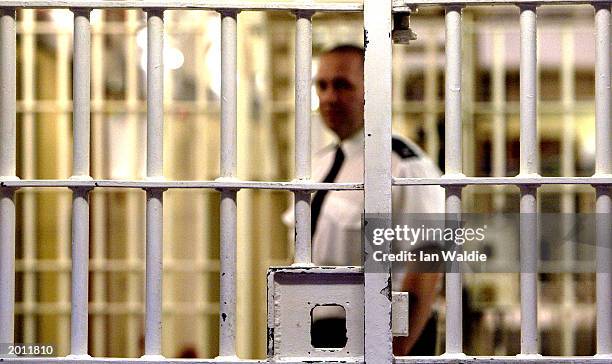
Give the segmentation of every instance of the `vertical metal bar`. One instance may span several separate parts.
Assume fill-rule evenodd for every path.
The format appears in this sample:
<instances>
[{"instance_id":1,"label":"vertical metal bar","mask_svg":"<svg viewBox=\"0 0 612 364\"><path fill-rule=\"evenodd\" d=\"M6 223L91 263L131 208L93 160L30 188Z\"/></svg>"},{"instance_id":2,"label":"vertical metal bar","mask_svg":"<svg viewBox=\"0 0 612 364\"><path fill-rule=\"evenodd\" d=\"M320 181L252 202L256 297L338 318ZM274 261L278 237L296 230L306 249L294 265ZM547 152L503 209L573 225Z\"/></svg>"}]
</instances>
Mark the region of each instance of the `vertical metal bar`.
<instances>
[{"instance_id":1,"label":"vertical metal bar","mask_svg":"<svg viewBox=\"0 0 612 364\"><path fill-rule=\"evenodd\" d=\"M89 9L74 10L73 83L73 173L72 179L92 179L89 175L90 159L90 81L91 59L91 27L89 17L90 13ZM88 285L89 263L89 188L73 188L72 230L72 285L71 298L72 302L71 317L71 356L87 356L88 336Z\"/></svg>"},{"instance_id":2,"label":"vertical metal bar","mask_svg":"<svg viewBox=\"0 0 612 364\"><path fill-rule=\"evenodd\" d=\"M219 357L236 357L236 299L237 229L237 207L236 202L237 190L224 189L221 193L220 218L220 254L221 266L220 289L220 321ZM221 15L221 111L221 160L220 167L221 179L235 179L237 166L237 11L223 11Z\"/></svg>"},{"instance_id":3,"label":"vertical metal bar","mask_svg":"<svg viewBox=\"0 0 612 364\"><path fill-rule=\"evenodd\" d=\"M596 186L597 195L596 200L597 229L596 236L597 272L596 281L597 315L597 355L612 356L612 307L609 302L612 295L612 246L611 217L612 211L611 190L610 186ZM610 75L610 4L595 6L596 40L596 67L595 71L596 93L596 162L595 175L605 175L610 176L612 172L612 128L610 118L611 104Z\"/></svg>"},{"instance_id":4,"label":"vertical metal bar","mask_svg":"<svg viewBox=\"0 0 612 364\"><path fill-rule=\"evenodd\" d=\"M12 343L14 339L14 310L15 288L14 284L15 280L15 213L14 190L5 188L0 189L0 290L2 294L0 298L0 340L4 343Z\"/></svg>"},{"instance_id":5,"label":"vertical metal bar","mask_svg":"<svg viewBox=\"0 0 612 364\"><path fill-rule=\"evenodd\" d=\"M16 174L16 33L15 10L11 8L0 9L0 45L1 49L0 56L0 180L17 179ZM7 343L12 343L14 339L14 311L15 289L15 212L14 189L0 188L0 195L0 331L0 342Z\"/></svg>"},{"instance_id":6,"label":"vertical metal bar","mask_svg":"<svg viewBox=\"0 0 612 364\"><path fill-rule=\"evenodd\" d=\"M536 21L536 8L532 5L521 6L520 21L521 39L520 76L520 122L521 128L520 169L520 173L525 176L529 175L538 176L538 168L537 121L537 44Z\"/></svg>"},{"instance_id":7,"label":"vertical metal bar","mask_svg":"<svg viewBox=\"0 0 612 364\"><path fill-rule=\"evenodd\" d=\"M148 189L146 195L146 308L145 331L145 357L161 356L162 352L162 308L163 248L163 190L157 189ZM147 179L163 179L163 36L163 30L164 26L162 9L152 9L147 12L147 33L148 37L147 52Z\"/></svg>"},{"instance_id":8,"label":"vertical metal bar","mask_svg":"<svg viewBox=\"0 0 612 364\"><path fill-rule=\"evenodd\" d=\"M311 12L300 12L295 13L297 17L296 26L295 51L295 163L296 172L294 177L298 180L309 180L311 173L311 79L312 33ZM311 250L311 196L309 192L295 192L295 228L296 240L294 264L307 265L312 263Z\"/></svg>"},{"instance_id":9,"label":"vertical metal bar","mask_svg":"<svg viewBox=\"0 0 612 364\"><path fill-rule=\"evenodd\" d=\"M597 222L596 223L596 265L597 269L596 280L597 324L597 355L612 358L612 308L610 302L612 295L612 202L609 186L597 186L596 209ZM609 121L607 131L611 130ZM608 174L612 171L608 168ZM608 141L608 152L610 145Z\"/></svg>"},{"instance_id":10,"label":"vertical metal bar","mask_svg":"<svg viewBox=\"0 0 612 364\"><path fill-rule=\"evenodd\" d=\"M568 24L562 28L562 57L561 74L563 117L563 130L561 148L561 166L562 176L574 176L576 172L574 147L575 143L575 119L574 115L575 103L575 93L574 42L574 31L572 26ZM575 252L576 244L566 240L563 250L563 257L566 269L563 275L563 309L564 315L569 315L576 310L575 303L575 292L574 275L570 269L572 262L575 258ZM575 336L576 326L576 319L564 320L562 335L562 355L567 356L574 355L576 342ZM564 185L561 200L561 211L570 224L574 224L575 200L574 185Z\"/></svg>"},{"instance_id":11,"label":"vertical metal bar","mask_svg":"<svg viewBox=\"0 0 612 364\"><path fill-rule=\"evenodd\" d=\"M21 138L21 159L22 177L26 179L35 179L36 155L35 148L36 142L34 105L35 75L35 10L29 9L22 9L23 26L24 30L22 34L22 66L21 73L24 108ZM22 219L23 259L26 265L33 264L36 258L36 196L34 191L26 191L23 195L23 215ZM36 300L36 290L35 272L28 270L24 273L23 292L23 299L25 307L33 307ZM36 342L36 322L35 315L30 309L26 309L23 326L23 341L31 343Z\"/></svg>"},{"instance_id":12,"label":"vertical metal bar","mask_svg":"<svg viewBox=\"0 0 612 364\"><path fill-rule=\"evenodd\" d=\"M391 151L392 89L392 43L389 35L391 31L391 0L364 0L365 54L364 75L365 89L364 127L365 139L364 162L364 204L367 223L367 213L386 214L386 225L390 226L392 209L391 192ZM365 361L369 363L389 363L393 362L391 323L391 294L390 263L374 268L368 259L364 262L365 278ZM390 251L390 244L386 243L377 248L385 252ZM365 245L365 256L372 256L372 247Z\"/></svg>"},{"instance_id":13,"label":"vertical metal bar","mask_svg":"<svg viewBox=\"0 0 612 364\"><path fill-rule=\"evenodd\" d=\"M505 78L506 74L505 63L505 34L503 28L499 27L494 30L493 37L492 85L493 91L492 99L494 108L493 123L493 137L492 141L493 151L493 176L501 177L506 175L506 124L505 109L506 91ZM505 203L504 186L495 186L494 205L496 211L501 211Z\"/></svg>"},{"instance_id":14,"label":"vertical metal bar","mask_svg":"<svg viewBox=\"0 0 612 364\"><path fill-rule=\"evenodd\" d=\"M175 269L174 256L175 244L171 244L164 249L164 265L172 269L166 269L164 277L165 285L166 289L163 290L162 303L162 307L170 312L165 319L164 324L166 332L184 332L185 330L177 330L177 316L174 312L175 302L175 294L177 290L175 278L177 274ZM177 231L176 223L173 218L177 207L180 202L180 196L174 193L176 191L171 191L166 195L167 199L165 206L167 212L168 218L164 228L165 241L175 241L174 237ZM164 147L171 151L175 150L176 143L175 140L178 135L175 114L171 113L165 118L167 141ZM164 81L163 95L164 99L169 105L173 105L174 86L173 79L170 72L164 72ZM164 13L165 40L169 43L165 45L171 47L170 36L173 30L173 11L169 10ZM174 350L179 339L178 335L164 335L162 342L162 351L170 349ZM171 153L166 164L166 171L169 176L175 176L176 169L172 157L174 153Z\"/></svg>"},{"instance_id":15,"label":"vertical metal bar","mask_svg":"<svg viewBox=\"0 0 612 364\"><path fill-rule=\"evenodd\" d=\"M537 116L537 47L536 20L536 8L532 5L520 7L521 49L520 68L520 175L527 177L538 177ZM520 253L521 271L520 275L521 325L521 354L538 354L537 310L537 275L536 271L538 255L536 214L537 210L537 188L532 186L522 186L520 204Z\"/></svg>"},{"instance_id":16,"label":"vertical metal bar","mask_svg":"<svg viewBox=\"0 0 612 364\"><path fill-rule=\"evenodd\" d=\"M74 11L74 17L73 76L73 138L74 142L73 163L73 178L78 177L85 177L89 178L90 156L90 86L91 52L91 26L89 17L90 13L90 9L79 9Z\"/></svg>"},{"instance_id":17,"label":"vertical metal bar","mask_svg":"<svg viewBox=\"0 0 612 364\"><path fill-rule=\"evenodd\" d=\"M0 105L0 116L1 120L0 129L0 136L2 143L0 146L0 176L7 177L15 177L16 173L16 20L15 9L9 8L5 9L0 9L0 44L2 52L0 55L0 80L1 84Z\"/></svg>"},{"instance_id":18,"label":"vertical metal bar","mask_svg":"<svg viewBox=\"0 0 612 364\"><path fill-rule=\"evenodd\" d=\"M457 6L446 7L445 24L446 34L445 121L445 176L463 176L462 171L462 103L461 82L462 60L461 53L462 33L461 14L462 8ZM446 276L446 303L447 307L446 320L446 345L445 354L450 355L462 354L462 277L460 272L448 272ZM461 187L446 188L446 214L461 215Z\"/></svg>"}]
</instances>

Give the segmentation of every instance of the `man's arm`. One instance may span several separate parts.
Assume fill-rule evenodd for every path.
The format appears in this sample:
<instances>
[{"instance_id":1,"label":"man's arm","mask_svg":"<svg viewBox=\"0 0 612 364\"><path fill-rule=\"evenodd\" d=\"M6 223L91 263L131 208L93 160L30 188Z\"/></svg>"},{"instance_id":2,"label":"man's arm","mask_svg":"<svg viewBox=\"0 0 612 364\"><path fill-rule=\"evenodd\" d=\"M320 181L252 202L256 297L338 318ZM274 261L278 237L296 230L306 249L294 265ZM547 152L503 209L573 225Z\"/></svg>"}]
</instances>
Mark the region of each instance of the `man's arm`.
<instances>
[{"instance_id":1,"label":"man's arm","mask_svg":"<svg viewBox=\"0 0 612 364\"><path fill-rule=\"evenodd\" d=\"M442 275L441 273L421 273L409 272L404 279L401 290L409 293L409 336L398 337L394 337L393 342L393 350L395 355L407 355L421 334L427 322L430 317L433 305L437 296L437 287Z\"/></svg>"}]
</instances>

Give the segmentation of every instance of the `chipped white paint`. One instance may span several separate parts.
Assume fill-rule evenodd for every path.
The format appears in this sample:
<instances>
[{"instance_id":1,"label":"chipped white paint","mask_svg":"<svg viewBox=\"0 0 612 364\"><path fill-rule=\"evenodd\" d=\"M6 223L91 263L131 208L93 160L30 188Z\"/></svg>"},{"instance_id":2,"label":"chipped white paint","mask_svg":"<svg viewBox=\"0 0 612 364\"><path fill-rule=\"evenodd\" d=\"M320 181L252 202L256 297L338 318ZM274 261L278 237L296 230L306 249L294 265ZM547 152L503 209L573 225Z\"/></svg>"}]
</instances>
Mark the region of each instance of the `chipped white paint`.
<instances>
[{"instance_id":1,"label":"chipped white paint","mask_svg":"<svg viewBox=\"0 0 612 364\"><path fill-rule=\"evenodd\" d=\"M364 347L363 334L364 297L363 272L359 267L316 267L310 268L290 267L285 268L271 268L268 273L268 355L273 360L293 360L306 357L310 360L324 358L358 359L363 356ZM347 342L345 348L333 349L314 348L311 344L310 328L311 324L311 312L316 306L340 305L344 308L346 315Z\"/></svg>"},{"instance_id":2,"label":"chipped white paint","mask_svg":"<svg viewBox=\"0 0 612 364\"><path fill-rule=\"evenodd\" d=\"M391 172L391 157L392 89L392 81L391 0L379 0L364 2L364 31L365 53L364 76L365 89L364 126L365 139L364 162L364 213L377 213L390 215L392 211L391 198L392 177ZM365 320L364 324L365 346L365 361L369 363L389 363L393 362L391 323L391 285L390 262L377 269L368 265L374 265L374 261L366 259L364 264L365 276ZM390 251L390 242L377 247L384 253ZM372 254L373 246L365 244L365 257ZM384 225L391 226L390 217Z\"/></svg>"},{"instance_id":3,"label":"chipped white paint","mask_svg":"<svg viewBox=\"0 0 612 364\"><path fill-rule=\"evenodd\" d=\"M16 62L16 25L14 9L3 9L0 13L0 146L0 181L16 179ZM6 189L2 188L0 192L0 325L0 342L13 342L14 334L15 246L15 210L14 189L10 188Z\"/></svg>"}]
</instances>

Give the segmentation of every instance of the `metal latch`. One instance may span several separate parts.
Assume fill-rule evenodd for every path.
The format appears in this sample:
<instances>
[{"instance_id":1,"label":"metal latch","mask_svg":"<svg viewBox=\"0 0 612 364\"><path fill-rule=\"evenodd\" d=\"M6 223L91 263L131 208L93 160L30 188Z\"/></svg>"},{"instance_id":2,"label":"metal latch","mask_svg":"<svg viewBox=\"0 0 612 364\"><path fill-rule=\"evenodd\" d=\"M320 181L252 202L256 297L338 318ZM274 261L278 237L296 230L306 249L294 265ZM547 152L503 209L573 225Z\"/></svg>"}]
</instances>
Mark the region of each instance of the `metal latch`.
<instances>
[{"instance_id":1,"label":"metal latch","mask_svg":"<svg viewBox=\"0 0 612 364\"><path fill-rule=\"evenodd\" d=\"M400 292L392 291L392 329L393 335L398 336L409 336L409 292Z\"/></svg>"}]
</instances>

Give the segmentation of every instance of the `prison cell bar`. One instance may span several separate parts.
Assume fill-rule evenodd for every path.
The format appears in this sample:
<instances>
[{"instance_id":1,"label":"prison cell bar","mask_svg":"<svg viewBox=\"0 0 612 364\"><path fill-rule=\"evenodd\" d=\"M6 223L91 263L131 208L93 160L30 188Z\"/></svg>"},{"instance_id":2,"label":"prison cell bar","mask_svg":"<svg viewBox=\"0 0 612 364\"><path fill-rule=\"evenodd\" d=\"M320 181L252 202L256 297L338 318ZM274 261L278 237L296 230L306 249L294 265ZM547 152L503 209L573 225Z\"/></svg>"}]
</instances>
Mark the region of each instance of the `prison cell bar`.
<instances>
[{"instance_id":1,"label":"prison cell bar","mask_svg":"<svg viewBox=\"0 0 612 364\"><path fill-rule=\"evenodd\" d=\"M311 20L312 12L298 11L296 15L295 58L295 177L296 181L309 181L311 174L311 76L312 40L312 25ZM309 191L295 191L295 252L294 265L312 265L311 246L311 195Z\"/></svg>"},{"instance_id":2,"label":"prison cell bar","mask_svg":"<svg viewBox=\"0 0 612 364\"><path fill-rule=\"evenodd\" d=\"M445 22L446 43L445 48L446 55L445 76L445 169L443 178L455 178L460 179L464 177L462 171L462 122L461 93L461 78L462 60L461 53L462 39L461 14L462 8L458 6L446 7ZM462 355L462 277L460 272L449 272L445 274L446 282L446 336L445 355ZM462 185L445 187L445 212L458 217L461 213L461 199Z\"/></svg>"},{"instance_id":3,"label":"prison cell bar","mask_svg":"<svg viewBox=\"0 0 612 364\"><path fill-rule=\"evenodd\" d=\"M391 161L392 81L392 46L390 38L391 30L391 0L364 1L364 34L365 52L364 75L365 96L364 119L365 146L364 153L364 210L367 224L367 213L384 214L384 227L391 226L391 215L392 210L391 199ZM364 295L365 301L364 344L365 362L370 363L389 363L393 362L391 323L391 294L390 263L377 263L377 267L370 259L364 261L365 280ZM390 243L386 243L376 248L385 253L390 251ZM365 244L365 257L373 255L373 247Z\"/></svg>"},{"instance_id":4,"label":"prison cell bar","mask_svg":"<svg viewBox=\"0 0 612 364\"><path fill-rule=\"evenodd\" d=\"M221 264L219 316L220 327L219 338L219 358L236 358L236 294L237 234L237 189L226 188L221 190L220 221L220 258ZM231 180L236 177L237 165L237 25L237 11L221 11L221 145L220 180Z\"/></svg>"},{"instance_id":5,"label":"prison cell bar","mask_svg":"<svg viewBox=\"0 0 612 364\"><path fill-rule=\"evenodd\" d=\"M514 183L514 181L504 181L502 182ZM609 183L609 181L607 182L604 180L604 182L608 183ZM420 181L416 181L417 183ZM358 187L357 185L356 187Z\"/></svg>"},{"instance_id":6,"label":"prison cell bar","mask_svg":"<svg viewBox=\"0 0 612 364\"><path fill-rule=\"evenodd\" d=\"M76 9L74 13L73 82L73 170L72 179L91 179L90 174L90 81L91 57L91 27L89 18L90 14L90 9ZM88 348L88 305L89 245L89 189L78 187L73 189L72 222L72 247L71 322L71 345L70 353L74 356L87 356Z\"/></svg>"},{"instance_id":7,"label":"prison cell bar","mask_svg":"<svg viewBox=\"0 0 612 364\"><path fill-rule=\"evenodd\" d=\"M0 57L0 180L16 179L16 26L16 14L13 8L0 9L0 44L1 48ZM14 339L14 310L15 288L15 211L14 188L1 188L0 193L0 328L0 342L7 343L12 343Z\"/></svg>"},{"instance_id":8,"label":"prison cell bar","mask_svg":"<svg viewBox=\"0 0 612 364\"><path fill-rule=\"evenodd\" d=\"M146 297L145 332L145 357L162 357L161 337L162 333L162 305L163 243L163 189L146 189ZM163 9L149 9L147 13L147 179L159 180L163 179L163 26Z\"/></svg>"},{"instance_id":9,"label":"prison cell bar","mask_svg":"<svg viewBox=\"0 0 612 364\"><path fill-rule=\"evenodd\" d=\"M610 217L612 213L611 191L610 186L596 186L596 213L598 217L596 227L596 265L597 269L596 280L597 328L597 354L612 357L612 306L609 301L612 296L612 236L611 231L612 221ZM610 4L595 6L596 48L595 80L596 96L596 158L595 175L611 176L612 172L612 130L610 118L611 105L610 74Z\"/></svg>"},{"instance_id":10,"label":"prison cell bar","mask_svg":"<svg viewBox=\"0 0 612 364\"><path fill-rule=\"evenodd\" d=\"M520 175L526 177L538 177L537 126L537 59L536 6L524 5L520 7L520 103L521 107L520 116ZM521 354L525 355L538 354L537 310L537 259L538 255L537 244L537 222L535 213L537 212L537 185L521 186L520 207L520 268L521 336Z\"/></svg>"}]
</instances>

